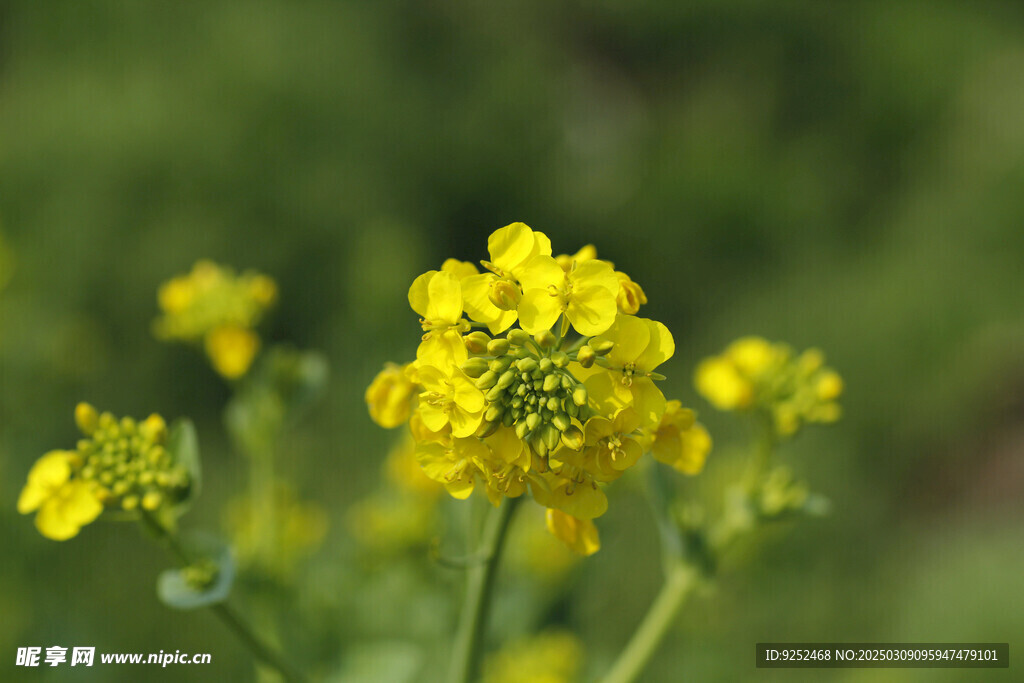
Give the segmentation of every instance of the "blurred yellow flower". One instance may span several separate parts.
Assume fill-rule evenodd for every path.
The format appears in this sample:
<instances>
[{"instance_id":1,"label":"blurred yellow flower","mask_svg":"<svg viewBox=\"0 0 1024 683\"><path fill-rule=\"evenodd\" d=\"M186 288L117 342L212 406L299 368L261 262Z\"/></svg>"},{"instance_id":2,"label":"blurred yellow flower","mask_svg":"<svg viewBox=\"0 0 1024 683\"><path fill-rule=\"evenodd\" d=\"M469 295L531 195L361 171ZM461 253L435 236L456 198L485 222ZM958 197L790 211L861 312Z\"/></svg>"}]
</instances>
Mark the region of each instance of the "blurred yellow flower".
<instances>
[{"instance_id":1,"label":"blurred yellow flower","mask_svg":"<svg viewBox=\"0 0 1024 683\"><path fill-rule=\"evenodd\" d=\"M583 658L583 646L579 639L567 630L550 630L539 634L514 640L489 656L484 663L483 683L574 683L578 680Z\"/></svg>"},{"instance_id":2,"label":"blurred yellow flower","mask_svg":"<svg viewBox=\"0 0 1024 683\"><path fill-rule=\"evenodd\" d=\"M417 387L409 376L410 365L400 366L393 363L387 363L382 371L378 373L365 392L365 399L372 419L379 425L386 428L396 427L408 421L412 408L412 399Z\"/></svg>"},{"instance_id":3,"label":"blurred yellow flower","mask_svg":"<svg viewBox=\"0 0 1024 683\"><path fill-rule=\"evenodd\" d=\"M72 478L72 463L80 457L75 452L55 450L48 453L38 460L30 470L27 483L20 495L17 505L18 512L25 515L38 510L35 522L37 528L43 536L55 540L66 540L76 536L81 527L95 520L103 510L103 506L97 497L94 483Z\"/></svg>"},{"instance_id":4,"label":"blurred yellow flower","mask_svg":"<svg viewBox=\"0 0 1024 683\"><path fill-rule=\"evenodd\" d=\"M698 391L720 410L758 410L770 417L777 435L786 436L794 434L806 422L833 422L840 417L841 411L837 401L843 390L842 378L835 371L824 366L824 356L818 349L808 349L795 358L788 345L773 343L758 337L744 337L730 344L722 354L704 359L696 369L695 382Z\"/></svg>"},{"instance_id":5,"label":"blurred yellow flower","mask_svg":"<svg viewBox=\"0 0 1024 683\"><path fill-rule=\"evenodd\" d=\"M673 400L668 402L666 409L657 427L643 441L650 449L655 459L672 467L683 474L692 475L699 474L702 470L712 445L711 438L706 429L697 421L694 411L682 407L679 401Z\"/></svg>"},{"instance_id":6,"label":"blurred yellow flower","mask_svg":"<svg viewBox=\"0 0 1024 683\"><path fill-rule=\"evenodd\" d=\"M597 528L591 520L578 519L556 509L549 509L545 512L548 531L562 541L571 550L581 556L588 556L600 550L600 542Z\"/></svg>"},{"instance_id":7,"label":"blurred yellow flower","mask_svg":"<svg viewBox=\"0 0 1024 683\"><path fill-rule=\"evenodd\" d=\"M225 378L234 379L247 373L259 349L259 338L254 330L269 307L276 303L277 286L271 278L255 272L247 272L237 276L231 268L200 259L189 274L177 276L162 284L158 291L158 304L163 314L153 323L157 338L202 344L215 370Z\"/></svg>"},{"instance_id":8,"label":"blurred yellow flower","mask_svg":"<svg viewBox=\"0 0 1024 683\"><path fill-rule=\"evenodd\" d=\"M260 344L259 337L249 329L235 325L221 325L207 333L204 342L206 352L214 368L219 374L228 379L236 379L246 374L256 356Z\"/></svg>"}]
</instances>

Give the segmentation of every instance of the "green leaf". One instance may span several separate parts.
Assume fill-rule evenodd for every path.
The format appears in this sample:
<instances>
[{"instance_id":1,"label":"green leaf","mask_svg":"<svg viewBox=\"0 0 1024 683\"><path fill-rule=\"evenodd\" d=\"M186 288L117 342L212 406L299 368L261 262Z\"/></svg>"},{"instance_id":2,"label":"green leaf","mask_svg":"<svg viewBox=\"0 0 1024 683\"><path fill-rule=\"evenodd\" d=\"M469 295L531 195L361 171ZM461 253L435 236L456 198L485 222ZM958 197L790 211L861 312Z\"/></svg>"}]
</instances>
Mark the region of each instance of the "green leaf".
<instances>
[{"instance_id":1,"label":"green leaf","mask_svg":"<svg viewBox=\"0 0 1024 683\"><path fill-rule=\"evenodd\" d=\"M171 424L168 435L167 448L175 462L184 466L190 477L191 484L187 496L170 508L174 516L179 517L187 511L193 499L200 494L201 486L201 465L197 435L193 424L188 418L179 418Z\"/></svg>"},{"instance_id":2,"label":"green leaf","mask_svg":"<svg viewBox=\"0 0 1024 683\"><path fill-rule=\"evenodd\" d=\"M159 575L157 581L157 595L164 604L175 609L190 610L209 606L226 600L230 593L235 575L235 567L230 549L226 544L211 536L196 536L194 541L188 544L199 550L196 562L186 568L166 570ZM195 582L195 576L211 575L212 580L204 584Z\"/></svg>"}]
</instances>

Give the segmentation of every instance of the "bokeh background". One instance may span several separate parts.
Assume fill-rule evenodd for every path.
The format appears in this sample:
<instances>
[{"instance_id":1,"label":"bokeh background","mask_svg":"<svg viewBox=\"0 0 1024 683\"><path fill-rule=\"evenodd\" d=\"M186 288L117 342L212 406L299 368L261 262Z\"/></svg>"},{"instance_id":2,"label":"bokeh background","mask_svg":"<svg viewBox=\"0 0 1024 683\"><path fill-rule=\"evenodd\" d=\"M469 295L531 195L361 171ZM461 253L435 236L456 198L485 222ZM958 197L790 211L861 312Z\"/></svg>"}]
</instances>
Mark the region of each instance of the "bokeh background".
<instances>
[{"instance_id":1,"label":"bokeh background","mask_svg":"<svg viewBox=\"0 0 1024 683\"><path fill-rule=\"evenodd\" d=\"M1024 7L1010 2L522 2L497 4L456 1L349 3L209 0L203 3L5 2L0 5L0 229L3 239L0 303L0 539L0 651L8 680L180 680L182 672L106 666L87 671L13 669L18 645L93 645L106 652L211 651L215 664L188 675L202 681L252 677L248 656L209 614L168 611L155 597L154 578L169 561L130 525L96 523L65 544L46 540L13 507L29 466L42 452L74 443L73 405L83 399L120 414L191 415L199 428L207 483L185 526L222 528L225 502L244 489L246 462L229 447L220 418L230 391L193 349L159 343L151 333L157 285L202 257L271 274L280 284L281 299L265 330L267 340L323 351L332 366L328 391L288 438L279 468L303 498L323 508L331 529L288 593L254 584L235 597L241 610L261 600L289 608L279 632L292 656L321 673L348 670L350 680L429 680L438 673L460 576L409 558L368 558L352 537L350 508L381 485L381 462L395 439L367 417L362 392L383 361L411 359L420 333L405 296L411 279L447 258L486 259L486 234L517 219L549 234L558 253L589 243L645 287L651 302L644 313L669 325L678 345L663 388L698 410L716 440L707 478L748 438L733 416L716 414L691 388L697 360L746 333L822 348L847 382L842 422L808 430L786 448L784 459L834 503L830 517L774 530L728 562L715 589L692 600L643 678L650 682L760 680L955 681L965 672L928 670L794 672L753 669L757 641L1009 641L1014 652L1024 628L1024 496ZM496 612L506 632L554 624L573 630L585 644L585 679L599 674L626 641L660 584L656 534L640 493L624 485L600 524L605 548L571 572L536 619ZM1012 680L1012 671L986 671L984 680Z\"/></svg>"}]
</instances>

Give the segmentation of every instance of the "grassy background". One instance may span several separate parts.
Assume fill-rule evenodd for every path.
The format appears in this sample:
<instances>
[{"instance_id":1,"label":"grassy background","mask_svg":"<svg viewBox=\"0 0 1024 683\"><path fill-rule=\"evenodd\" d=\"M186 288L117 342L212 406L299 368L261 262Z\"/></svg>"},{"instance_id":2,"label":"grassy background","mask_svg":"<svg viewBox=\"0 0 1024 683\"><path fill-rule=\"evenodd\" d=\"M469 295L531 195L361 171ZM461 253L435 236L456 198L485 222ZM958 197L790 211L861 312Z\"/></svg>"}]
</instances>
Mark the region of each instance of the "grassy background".
<instances>
[{"instance_id":1,"label":"grassy background","mask_svg":"<svg viewBox=\"0 0 1024 683\"><path fill-rule=\"evenodd\" d=\"M156 342L150 332L157 284L203 257L264 271L279 280L282 298L267 337L326 352L334 374L325 400L289 443L282 470L329 513L333 529L304 586L317 597L305 616L324 637L296 635L295 654L328 663L373 629L359 624L343 591L375 591L374 577L389 576L388 595L417 594L423 577L330 569L348 563L345 510L374 486L391 437L367 418L361 393L382 362L412 357L419 332L404 295L412 278L446 258L485 259L487 233L517 219L547 233L560 253L590 243L645 287L651 302L644 313L669 325L678 345L664 389L699 410L717 440L708 477L743 443L744 433L697 398L689 380L696 361L744 333L821 347L846 380L845 419L834 428L810 430L787 451L787 460L835 503L832 517L771 534L757 550L733 556L716 593L695 599L649 669L649 682L811 679L789 671L754 671L751 652L756 641L1011 641L1024 630L1020 491L1024 476L1024 277L1024 10L1012 3L890 2L522 2L493 5L461 1L352 3L210 0L202 4L8 1L0 5L0 227L14 269L0 299L0 488L0 537L8 559L0 567L0 648L10 667L17 645L95 645L100 651L210 651L210 680L249 675L246 655L207 614L171 613L157 602L152 583L166 560L131 528L97 523L67 544L45 541L13 507L29 466L44 451L73 444L72 406L83 399L120 414L190 415L198 422L209 482L187 524L216 528L223 501L244 487L244 464L225 444L219 415L228 393L197 353ZM576 573L556 617L583 636L594 673L615 656L660 583L655 538L641 499L623 490L602 522L605 549ZM816 671L815 681L954 681L956 671ZM450 615L411 600L375 609L436 632ZM99 666L75 679L136 680L168 672ZM68 680L61 669L31 672L38 680Z\"/></svg>"}]
</instances>

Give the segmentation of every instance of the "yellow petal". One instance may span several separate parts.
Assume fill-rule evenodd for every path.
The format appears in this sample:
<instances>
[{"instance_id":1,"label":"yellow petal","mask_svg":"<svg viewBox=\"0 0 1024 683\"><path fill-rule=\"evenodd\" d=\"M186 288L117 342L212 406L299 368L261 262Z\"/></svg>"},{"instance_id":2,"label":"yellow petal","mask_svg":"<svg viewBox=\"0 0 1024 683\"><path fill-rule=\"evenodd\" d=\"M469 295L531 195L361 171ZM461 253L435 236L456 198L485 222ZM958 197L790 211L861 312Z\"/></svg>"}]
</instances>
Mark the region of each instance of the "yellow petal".
<instances>
[{"instance_id":1,"label":"yellow petal","mask_svg":"<svg viewBox=\"0 0 1024 683\"><path fill-rule=\"evenodd\" d=\"M649 331L649 341L646 347L636 360L637 368L644 372L651 372L662 363L671 358L675 351L674 340L671 333L665 325L657 321L646 319L641 319Z\"/></svg>"},{"instance_id":2,"label":"yellow petal","mask_svg":"<svg viewBox=\"0 0 1024 683\"><path fill-rule=\"evenodd\" d=\"M532 289L525 292L518 308L518 314L521 327L530 334L536 334L542 331L551 329L558 319L562 312L560 303L557 297L552 296L547 289Z\"/></svg>"},{"instance_id":3,"label":"yellow petal","mask_svg":"<svg viewBox=\"0 0 1024 683\"><path fill-rule=\"evenodd\" d=\"M567 276L552 257L544 255L539 255L530 259L523 267L518 276L524 291L530 289L540 289L547 290L549 286L554 286L560 289L565 285Z\"/></svg>"},{"instance_id":4,"label":"yellow petal","mask_svg":"<svg viewBox=\"0 0 1024 683\"><path fill-rule=\"evenodd\" d=\"M459 409L451 412L448 416L451 424L453 436L463 438L472 436L479 426L482 420L483 413L482 409L478 411L472 412Z\"/></svg>"},{"instance_id":5,"label":"yellow petal","mask_svg":"<svg viewBox=\"0 0 1024 683\"><path fill-rule=\"evenodd\" d=\"M462 295L459 280L456 276L448 272L437 272L430 280L428 284L428 302L426 319L434 321L444 321L454 325L462 316Z\"/></svg>"},{"instance_id":6,"label":"yellow petal","mask_svg":"<svg viewBox=\"0 0 1024 683\"><path fill-rule=\"evenodd\" d=\"M632 407L640 418L642 425L646 427L657 425L665 411L666 405L666 400L662 392L650 378L644 377L634 377L629 389L632 394Z\"/></svg>"},{"instance_id":7,"label":"yellow petal","mask_svg":"<svg viewBox=\"0 0 1024 683\"><path fill-rule=\"evenodd\" d=\"M71 470L68 458L69 454L65 451L51 451L40 458L29 471L27 483L20 495L17 504L18 513L26 514L38 509L49 498L54 495L68 480L71 474Z\"/></svg>"},{"instance_id":8,"label":"yellow petal","mask_svg":"<svg viewBox=\"0 0 1024 683\"><path fill-rule=\"evenodd\" d=\"M648 346L652 329L638 317L620 314L616 318L613 324L600 338L614 342L612 350L607 354L608 362L615 367L622 367L628 363L635 362Z\"/></svg>"},{"instance_id":9,"label":"yellow petal","mask_svg":"<svg viewBox=\"0 0 1024 683\"><path fill-rule=\"evenodd\" d=\"M535 244L534 232L527 226L520 222L516 222L495 231L488 237L488 250L491 257L491 262L500 269L510 272L515 269L532 255Z\"/></svg>"},{"instance_id":10,"label":"yellow petal","mask_svg":"<svg viewBox=\"0 0 1024 683\"><path fill-rule=\"evenodd\" d=\"M617 312L617 306L614 293L601 286L585 284L576 286L570 298L566 312L566 316L579 333L586 336L593 336L602 334L614 323Z\"/></svg>"},{"instance_id":11,"label":"yellow petal","mask_svg":"<svg viewBox=\"0 0 1024 683\"><path fill-rule=\"evenodd\" d=\"M584 556L592 555L600 549L599 535L596 527L591 520L578 519L559 510L549 508L546 515L547 529L555 536L564 542L568 548L577 554Z\"/></svg>"},{"instance_id":12,"label":"yellow petal","mask_svg":"<svg viewBox=\"0 0 1024 683\"><path fill-rule=\"evenodd\" d=\"M60 541L67 540L77 535L81 526L65 516L59 501L55 499L50 499L40 508L35 520L35 524L39 532L44 536L51 539Z\"/></svg>"},{"instance_id":13,"label":"yellow petal","mask_svg":"<svg viewBox=\"0 0 1024 683\"><path fill-rule=\"evenodd\" d=\"M697 368L695 376L696 389L714 405L721 410L730 410L747 407L753 399L753 387L737 370L733 363L723 357L712 357L702 360Z\"/></svg>"},{"instance_id":14,"label":"yellow petal","mask_svg":"<svg viewBox=\"0 0 1024 683\"><path fill-rule=\"evenodd\" d=\"M429 292L428 294L429 283L433 277L438 271L431 270L424 273L416 278L410 287L408 294L408 298L411 308L422 318L428 318Z\"/></svg>"},{"instance_id":15,"label":"yellow petal","mask_svg":"<svg viewBox=\"0 0 1024 683\"><path fill-rule=\"evenodd\" d=\"M244 375L250 367L258 351L260 344L259 337L249 329L235 325L221 325L208 332L205 338L205 350L215 370L224 377L230 379L235 379Z\"/></svg>"},{"instance_id":16,"label":"yellow petal","mask_svg":"<svg viewBox=\"0 0 1024 683\"><path fill-rule=\"evenodd\" d=\"M468 277L475 275L479 272L476 266L472 263L467 261L463 261L453 258L447 258L442 265L441 271L450 273L456 276L460 281Z\"/></svg>"}]
</instances>

